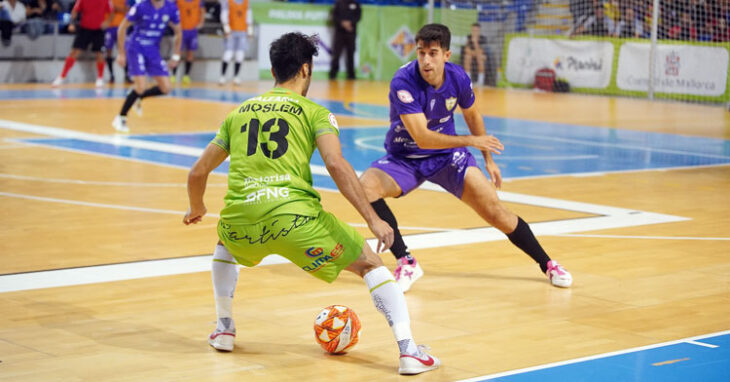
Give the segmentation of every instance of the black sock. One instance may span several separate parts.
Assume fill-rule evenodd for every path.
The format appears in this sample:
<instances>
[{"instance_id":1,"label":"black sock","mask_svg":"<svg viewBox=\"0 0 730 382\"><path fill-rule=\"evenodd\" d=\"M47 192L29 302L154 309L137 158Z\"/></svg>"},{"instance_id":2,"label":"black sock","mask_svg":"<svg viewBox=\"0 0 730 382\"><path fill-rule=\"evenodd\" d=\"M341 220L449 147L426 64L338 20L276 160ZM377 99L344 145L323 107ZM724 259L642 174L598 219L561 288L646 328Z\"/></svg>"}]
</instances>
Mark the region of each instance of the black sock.
<instances>
[{"instance_id":1,"label":"black sock","mask_svg":"<svg viewBox=\"0 0 730 382\"><path fill-rule=\"evenodd\" d=\"M241 62L235 62L234 65L234 77L238 75L241 66Z\"/></svg>"},{"instance_id":2,"label":"black sock","mask_svg":"<svg viewBox=\"0 0 730 382\"><path fill-rule=\"evenodd\" d=\"M111 81L113 82L114 78L113 65L114 60L110 57L107 57L106 60L107 65L109 70L110 76Z\"/></svg>"},{"instance_id":3,"label":"black sock","mask_svg":"<svg viewBox=\"0 0 730 382\"><path fill-rule=\"evenodd\" d=\"M226 61L222 61L221 71L221 75L224 76L225 76L226 70L227 72L228 62Z\"/></svg>"},{"instance_id":4,"label":"black sock","mask_svg":"<svg viewBox=\"0 0 730 382\"><path fill-rule=\"evenodd\" d=\"M370 203L378 216L392 227L394 231L394 241L390 249L394 256L398 259L406 256L410 256L408 249L404 242L401 234L398 228L398 224L396 219L392 212L384 200L382 198Z\"/></svg>"},{"instance_id":5,"label":"black sock","mask_svg":"<svg viewBox=\"0 0 730 382\"><path fill-rule=\"evenodd\" d=\"M157 85L153 87L148 89L139 97L144 98L154 96L156 96L164 94Z\"/></svg>"},{"instance_id":6,"label":"black sock","mask_svg":"<svg viewBox=\"0 0 730 382\"><path fill-rule=\"evenodd\" d=\"M172 68L172 73L173 77L175 77L177 73L178 66L176 66Z\"/></svg>"},{"instance_id":7,"label":"black sock","mask_svg":"<svg viewBox=\"0 0 730 382\"><path fill-rule=\"evenodd\" d=\"M518 223L516 229L511 233L506 235L511 242L526 253L539 264L543 273L547 272L547 264L550 260L550 259L535 237L529 226L522 218L518 217Z\"/></svg>"},{"instance_id":8,"label":"black sock","mask_svg":"<svg viewBox=\"0 0 730 382\"><path fill-rule=\"evenodd\" d=\"M121 117L122 116L127 116L128 111L132 107L134 103L141 96L133 89L132 88L127 96L120 112Z\"/></svg>"},{"instance_id":9,"label":"black sock","mask_svg":"<svg viewBox=\"0 0 730 382\"><path fill-rule=\"evenodd\" d=\"M189 75L192 65L192 61L185 61L185 75Z\"/></svg>"}]
</instances>

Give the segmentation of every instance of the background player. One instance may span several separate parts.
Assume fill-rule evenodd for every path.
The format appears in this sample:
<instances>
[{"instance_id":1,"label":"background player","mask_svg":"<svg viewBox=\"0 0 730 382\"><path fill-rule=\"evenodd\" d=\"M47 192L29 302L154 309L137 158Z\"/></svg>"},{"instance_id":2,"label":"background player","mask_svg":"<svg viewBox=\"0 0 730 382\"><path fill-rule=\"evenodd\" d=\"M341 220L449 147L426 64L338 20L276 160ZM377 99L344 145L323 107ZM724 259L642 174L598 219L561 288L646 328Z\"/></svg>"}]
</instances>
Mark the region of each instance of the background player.
<instances>
[{"instance_id":1,"label":"background player","mask_svg":"<svg viewBox=\"0 0 730 382\"><path fill-rule=\"evenodd\" d=\"M221 8L221 12L220 16L224 31L224 50L221 67L221 76L218 84L223 85L227 82L226 77L226 72L230 62L235 57L233 80L234 84L238 85L241 81L238 77L239 70L245 58L245 51L248 50L248 35L253 33L253 23L252 14L249 8L248 0L220 0Z\"/></svg>"},{"instance_id":2,"label":"background player","mask_svg":"<svg viewBox=\"0 0 730 382\"><path fill-rule=\"evenodd\" d=\"M107 17L111 12L109 0L77 0L71 12L71 22L68 27L69 32L76 32L71 51L65 60L61 74L52 82L52 87L57 87L64 83L68 73L73 66L82 50L86 50L91 45L91 51L95 53L97 73L97 78L95 83L96 87L102 87L103 83L104 59L101 50L104 43L104 30ZM78 18L81 13L81 19L77 28L75 23Z\"/></svg>"},{"instance_id":3,"label":"background player","mask_svg":"<svg viewBox=\"0 0 730 382\"><path fill-rule=\"evenodd\" d=\"M182 46L181 50L185 51L185 61L184 74L181 82L186 85L191 82L189 74L192 67L195 52L198 48L198 30L203 27L205 10L203 0L177 0L177 4L180 14L180 22L182 30ZM171 82L175 83L178 66L172 68Z\"/></svg>"},{"instance_id":4,"label":"background player","mask_svg":"<svg viewBox=\"0 0 730 382\"><path fill-rule=\"evenodd\" d=\"M209 343L218 350L232 351L235 328L231 313L233 295L238 275L237 263L247 266L254 266L271 253L280 254L312 275L328 282L333 282L343 268L362 276L367 285L376 307L386 317L398 344L401 355L399 373L404 374L417 374L437 368L441 362L415 343L411 335L409 315L403 294L390 273L357 231L322 209L319 195L313 188L309 163L314 150L318 149L329 172L342 193L366 221L378 241L378 252L392 244L393 232L390 226L378 217L366 200L365 195L351 166L342 156L337 121L331 112L306 98L312 75L313 56L317 54L316 39L297 33L287 33L271 44L270 57L276 87L260 96L248 100L228 114L217 135L191 169L188 178L189 209L183 220L184 224L198 223L207 212L203 198L208 175L230 155L229 186L218 226L219 241L214 253L212 271L218 320L216 330L209 336Z\"/></svg>"},{"instance_id":5,"label":"background player","mask_svg":"<svg viewBox=\"0 0 730 382\"><path fill-rule=\"evenodd\" d=\"M169 63L171 67L176 66L180 59L181 31L179 20L179 14L176 4L170 1L162 0L146 0L132 6L120 25L118 32L118 47L126 47L126 55L124 50L120 50L116 62L123 67L129 63L129 74L133 77L134 86L127 96L118 116L112 122L113 127L120 132L128 132L127 121L127 112L138 99L165 94L171 90L168 70L165 63L160 54L160 44L164 31L167 26L171 27L174 32L174 52ZM158 85L146 90L146 75L152 76ZM126 45L127 26L134 23L134 29Z\"/></svg>"},{"instance_id":6,"label":"background player","mask_svg":"<svg viewBox=\"0 0 730 382\"><path fill-rule=\"evenodd\" d=\"M113 55L113 50L117 40L118 27L124 18L129 8L127 4L127 0L112 0L111 4L112 8L112 11L109 17L108 25L105 31L105 41L106 61L110 76L109 81L110 84L114 84L115 80L113 62L114 62ZM127 70L125 66L125 79Z\"/></svg>"},{"instance_id":7,"label":"background player","mask_svg":"<svg viewBox=\"0 0 730 382\"><path fill-rule=\"evenodd\" d=\"M390 85L390 127L385 140L386 156L374 161L361 177L361 182L375 211L394 228L395 239L391 250L399 261L394 276L405 292L424 273L417 261L410 255L397 227L397 221L383 198L404 196L427 180L438 184L472 208L487 222L507 235L510 241L524 251L538 263L553 285L568 288L572 283L572 276L556 262L550 259L534 236L528 224L500 203L495 189L501 187L501 173L490 153L499 153L504 148L497 138L486 134L483 118L478 110L469 78L460 66L450 63L450 30L440 23L423 26L416 35L417 59L401 67L395 74ZM472 135L456 135L453 112L458 104ZM468 150L468 145L479 149L484 157L487 171L492 182L487 179Z\"/></svg>"}]
</instances>

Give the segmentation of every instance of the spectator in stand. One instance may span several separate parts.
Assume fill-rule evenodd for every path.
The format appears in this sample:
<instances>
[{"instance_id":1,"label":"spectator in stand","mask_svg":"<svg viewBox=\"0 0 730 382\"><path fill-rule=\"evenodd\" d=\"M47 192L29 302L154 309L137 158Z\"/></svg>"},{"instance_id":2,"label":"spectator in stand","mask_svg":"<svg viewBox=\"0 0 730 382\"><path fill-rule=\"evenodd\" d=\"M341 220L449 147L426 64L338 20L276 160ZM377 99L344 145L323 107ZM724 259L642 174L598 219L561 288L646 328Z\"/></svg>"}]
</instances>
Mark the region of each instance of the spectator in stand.
<instances>
[{"instance_id":1,"label":"spectator in stand","mask_svg":"<svg viewBox=\"0 0 730 382\"><path fill-rule=\"evenodd\" d=\"M17 0L0 0L0 36L2 40L2 45L6 47L11 44L12 31L14 27L25 21L26 17L26 9L24 5Z\"/></svg>"},{"instance_id":2,"label":"spectator in stand","mask_svg":"<svg viewBox=\"0 0 730 382\"><path fill-rule=\"evenodd\" d=\"M714 41L715 24L715 20L710 17L705 17L704 22L700 25L698 25L698 32L697 41Z\"/></svg>"},{"instance_id":3,"label":"spectator in stand","mask_svg":"<svg viewBox=\"0 0 730 382\"><path fill-rule=\"evenodd\" d=\"M40 36L44 31L46 23L43 17L47 8L46 0L23 0L26 8L26 21L24 27L26 34L30 40L34 40Z\"/></svg>"},{"instance_id":4,"label":"spectator in stand","mask_svg":"<svg viewBox=\"0 0 730 382\"><path fill-rule=\"evenodd\" d=\"M71 13L71 18L72 22L69 26L69 32L76 32L71 51L65 61L62 72L52 83L52 87L57 87L63 84L69 71L72 67L82 50L86 50L90 46L96 57L97 78L96 83L96 87L102 87L104 83L103 79L104 63L104 58L101 51L104 41L104 29L106 26L107 18L111 11L111 6L108 0L77 0L77 1ZM80 12L82 16L77 29L74 23L79 17Z\"/></svg>"},{"instance_id":5,"label":"spectator in stand","mask_svg":"<svg viewBox=\"0 0 730 382\"><path fill-rule=\"evenodd\" d=\"M678 23L671 27L668 33L668 38L670 39L686 41L693 40L697 40L697 30L692 20L691 15L688 11L683 11L680 15L680 19Z\"/></svg>"},{"instance_id":6,"label":"spectator in stand","mask_svg":"<svg viewBox=\"0 0 730 382\"><path fill-rule=\"evenodd\" d=\"M715 25L715 30L713 34L713 41L718 42L726 42L730 41L730 28L728 28L728 23L726 17L717 17Z\"/></svg>"},{"instance_id":7,"label":"spectator in stand","mask_svg":"<svg viewBox=\"0 0 730 382\"><path fill-rule=\"evenodd\" d=\"M631 38L641 38L643 35L643 22L637 17L633 7L628 7L621 13L622 17L616 26L614 33L614 37Z\"/></svg>"},{"instance_id":8,"label":"spectator in stand","mask_svg":"<svg viewBox=\"0 0 730 382\"><path fill-rule=\"evenodd\" d=\"M570 36L579 35L608 36L614 35L615 24L612 19L605 15L604 6L600 3L596 3L593 14L585 17L584 21L569 33Z\"/></svg>"}]
</instances>

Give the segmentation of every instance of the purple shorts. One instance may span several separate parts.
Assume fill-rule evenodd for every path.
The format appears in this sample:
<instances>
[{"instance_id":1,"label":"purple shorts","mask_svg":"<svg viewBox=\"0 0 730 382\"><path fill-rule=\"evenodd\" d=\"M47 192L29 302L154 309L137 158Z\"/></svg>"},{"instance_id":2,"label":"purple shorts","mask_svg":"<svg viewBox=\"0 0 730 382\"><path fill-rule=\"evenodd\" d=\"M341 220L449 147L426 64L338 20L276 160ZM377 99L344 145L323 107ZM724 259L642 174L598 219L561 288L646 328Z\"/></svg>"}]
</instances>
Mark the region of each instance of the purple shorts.
<instances>
[{"instance_id":1,"label":"purple shorts","mask_svg":"<svg viewBox=\"0 0 730 382\"><path fill-rule=\"evenodd\" d=\"M147 75L152 77L169 76L169 73L166 62L161 57L158 46L141 47L133 43L127 44L127 58L128 72L130 76L142 76Z\"/></svg>"},{"instance_id":2,"label":"purple shorts","mask_svg":"<svg viewBox=\"0 0 730 382\"><path fill-rule=\"evenodd\" d=\"M433 155L423 158L409 158L398 156L387 155L373 162L370 167L378 168L393 178L403 191L400 196L404 196L427 180L439 185L458 198L462 197L466 170L469 166L477 166L475 158L466 148L456 148L449 153Z\"/></svg>"},{"instance_id":3,"label":"purple shorts","mask_svg":"<svg viewBox=\"0 0 730 382\"><path fill-rule=\"evenodd\" d=\"M182 40L181 51L197 51L198 47L198 33L197 29L193 29L189 30L182 30Z\"/></svg>"},{"instance_id":4,"label":"purple shorts","mask_svg":"<svg viewBox=\"0 0 730 382\"><path fill-rule=\"evenodd\" d=\"M118 27L108 27L105 32L105 39L104 46L107 52L111 52L115 45L116 45L117 39L117 35Z\"/></svg>"}]
</instances>

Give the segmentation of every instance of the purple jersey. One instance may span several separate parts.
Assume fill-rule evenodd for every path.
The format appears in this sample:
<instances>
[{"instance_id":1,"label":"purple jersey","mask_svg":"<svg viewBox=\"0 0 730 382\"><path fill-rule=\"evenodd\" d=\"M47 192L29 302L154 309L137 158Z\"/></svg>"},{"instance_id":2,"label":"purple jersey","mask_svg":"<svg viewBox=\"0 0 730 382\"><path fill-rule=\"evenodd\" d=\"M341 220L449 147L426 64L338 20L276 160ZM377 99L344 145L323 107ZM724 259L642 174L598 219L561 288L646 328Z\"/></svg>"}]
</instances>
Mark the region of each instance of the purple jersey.
<instances>
[{"instance_id":1,"label":"purple jersey","mask_svg":"<svg viewBox=\"0 0 730 382\"><path fill-rule=\"evenodd\" d=\"M391 82L389 95L390 107L390 127L385 140L385 147L388 153L396 156L407 157L421 157L450 152L454 149L420 149L408 132L400 119L400 115L423 113L428 121L427 126L430 130L449 135L456 135L453 115L457 105L463 109L471 107L475 100L470 80L462 67L448 62L445 63L445 78L441 87L437 91L421 77L417 59L400 68L395 74Z\"/></svg>"},{"instance_id":2,"label":"purple jersey","mask_svg":"<svg viewBox=\"0 0 730 382\"><path fill-rule=\"evenodd\" d=\"M178 25L180 21L178 8L175 2L169 0L165 0L163 6L158 9L154 7L150 0L145 0L131 7L126 17L129 21L134 23L134 30L130 37L130 41L140 47L153 47L158 48L165 29L170 22Z\"/></svg>"}]
</instances>

